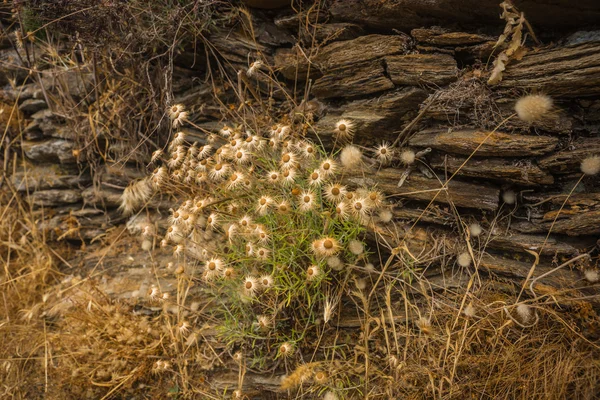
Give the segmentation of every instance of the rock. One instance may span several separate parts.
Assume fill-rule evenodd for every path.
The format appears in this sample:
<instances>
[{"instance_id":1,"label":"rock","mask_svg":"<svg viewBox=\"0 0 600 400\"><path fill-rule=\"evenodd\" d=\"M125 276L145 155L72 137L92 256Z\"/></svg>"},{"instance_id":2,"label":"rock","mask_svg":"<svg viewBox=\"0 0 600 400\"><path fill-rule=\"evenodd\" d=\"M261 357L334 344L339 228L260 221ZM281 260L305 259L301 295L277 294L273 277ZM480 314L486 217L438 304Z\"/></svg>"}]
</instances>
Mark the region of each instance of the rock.
<instances>
[{"instance_id":1,"label":"rock","mask_svg":"<svg viewBox=\"0 0 600 400\"><path fill-rule=\"evenodd\" d=\"M386 35L372 34L359 37L353 40L335 42L322 47L314 61L321 69L325 71L338 69L342 66L357 64L390 55L402 53L408 48L410 39L406 36L394 35Z\"/></svg>"},{"instance_id":2,"label":"rock","mask_svg":"<svg viewBox=\"0 0 600 400\"><path fill-rule=\"evenodd\" d=\"M378 97L365 100L356 100L337 107L330 107L326 116L318 121L315 125L315 131L325 146L330 147L333 143L332 132L336 122L341 119L350 119L356 126L356 131L353 142L357 144L371 147L384 141L393 142L397 136L397 131L402 122L413 117L418 110L418 105L428 97L424 90L412 87L395 90L384 94Z\"/></svg>"},{"instance_id":3,"label":"rock","mask_svg":"<svg viewBox=\"0 0 600 400\"><path fill-rule=\"evenodd\" d=\"M11 176L11 181L17 191L27 191L31 192L39 190L52 189L74 188L83 186L89 183L91 179L88 173L81 173L75 168L52 164L50 165L28 165L22 170L15 173Z\"/></svg>"},{"instance_id":4,"label":"rock","mask_svg":"<svg viewBox=\"0 0 600 400\"><path fill-rule=\"evenodd\" d=\"M38 84L34 83L27 83L17 87L13 87L7 84L0 92L0 97L10 101L17 101L15 100L23 101L29 99L38 99L43 98L43 93L41 89Z\"/></svg>"},{"instance_id":5,"label":"rock","mask_svg":"<svg viewBox=\"0 0 600 400\"><path fill-rule=\"evenodd\" d=\"M86 189L81 193L85 205L96 207L102 209L116 208L120 206L122 190L105 187L102 185L98 188L93 186Z\"/></svg>"},{"instance_id":6,"label":"rock","mask_svg":"<svg viewBox=\"0 0 600 400\"><path fill-rule=\"evenodd\" d=\"M565 174L580 171L580 165L582 160L591 155L596 154L600 154L600 138L588 138L580 137L574 141L565 149L553 153L539 160L540 167L549 170L553 173L560 174Z\"/></svg>"},{"instance_id":7,"label":"rock","mask_svg":"<svg viewBox=\"0 0 600 400\"><path fill-rule=\"evenodd\" d=\"M458 32L453 32L449 30L437 27L426 29L413 29L411 32L411 36L417 40L417 42L424 43L436 46L464 46L483 43L490 41L496 41L496 38L486 35L472 33Z\"/></svg>"},{"instance_id":8,"label":"rock","mask_svg":"<svg viewBox=\"0 0 600 400\"><path fill-rule=\"evenodd\" d=\"M508 182L524 186L539 185L549 185L554 183L554 177L541 169L531 160L523 160L515 161L499 158L471 158L463 167L463 164L466 158L440 154L434 154L431 158L430 164L434 169L452 174L459 170L458 175L472 177L487 180L496 180L502 182Z\"/></svg>"},{"instance_id":9,"label":"rock","mask_svg":"<svg viewBox=\"0 0 600 400\"><path fill-rule=\"evenodd\" d=\"M501 11L498 0L433 0L425 1L403 0L390 1L372 0L335 0L330 9L330 13L338 20L349 21L378 30L389 30L393 29L404 30L436 25L454 26L467 24L471 27L482 27L488 25L503 26L499 18ZM576 2L565 0L557 0L551 3L537 0L521 0L513 2L520 11L524 12L527 19L536 27L546 27L553 30L576 28L587 25L594 26L600 18L600 9L596 0L583 0Z\"/></svg>"},{"instance_id":10,"label":"rock","mask_svg":"<svg viewBox=\"0 0 600 400\"><path fill-rule=\"evenodd\" d=\"M273 9L283 7L290 4L288 0L243 0L243 3L250 7L264 9Z\"/></svg>"},{"instance_id":11,"label":"rock","mask_svg":"<svg viewBox=\"0 0 600 400\"><path fill-rule=\"evenodd\" d=\"M365 185L369 187L375 185L387 195L390 196L429 202L433 201L445 204L452 204L457 207L461 207L488 210L496 210L498 207L500 191L495 187L464 182L454 179L450 181L446 189L442 189L442 183L437 179L430 179L418 174L413 174L398 188L398 183L404 171L393 168L385 168L375 171L367 171L362 175L353 174L346 179L357 186Z\"/></svg>"},{"instance_id":12,"label":"rock","mask_svg":"<svg viewBox=\"0 0 600 400\"><path fill-rule=\"evenodd\" d=\"M209 39L212 46L214 46L220 56L233 63L235 67L243 67L248 68L251 63L257 60L261 60L265 56L269 55L272 51L269 47L257 43L251 38L240 32L226 30L228 31L218 31L210 35Z\"/></svg>"},{"instance_id":13,"label":"rock","mask_svg":"<svg viewBox=\"0 0 600 400\"><path fill-rule=\"evenodd\" d=\"M306 55L297 47L295 47L290 49L286 48L277 49L274 58L274 63L276 70L288 80L297 81L305 81L309 78L314 79L318 78L323 74L314 66L310 66L310 62L306 59Z\"/></svg>"},{"instance_id":14,"label":"rock","mask_svg":"<svg viewBox=\"0 0 600 400\"><path fill-rule=\"evenodd\" d=\"M600 94L600 40L593 41L552 48L529 53L520 61L508 64L502 80L497 86L503 88L512 88L516 87L525 90L547 93L555 97L559 96L570 97L592 96Z\"/></svg>"},{"instance_id":15,"label":"rock","mask_svg":"<svg viewBox=\"0 0 600 400\"><path fill-rule=\"evenodd\" d=\"M388 73L390 78L394 84L403 85L430 85L437 86L444 85L456 80L458 73L456 62L452 56L441 54L412 54L408 55L403 55L389 56L384 58Z\"/></svg>"},{"instance_id":16,"label":"rock","mask_svg":"<svg viewBox=\"0 0 600 400\"><path fill-rule=\"evenodd\" d=\"M411 146L420 147L429 147L449 153L464 155L470 155L478 148L475 154L477 156L508 157L518 157L542 155L554 150L559 140L553 137L528 135L510 134L469 129L469 130L446 131L427 130L416 133L409 141Z\"/></svg>"},{"instance_id":17,"label":"rock","mask_svg":"<svg viewBox=\"0 0 600 400\"><path fill-rule=\"evenodd\" d=\"M29 199L33 205L40 206L50 206L48 207L77 203L82 199L80 190L72 189L51 189L47 190L39 190L30 195Z\"/></svg>"},{"instance_id":18,"label":"rock","mask_svg":"<svg viewBox=\"0 0 600 400\"><path fill-rule=\"evenodd\" d=\"M491 249L515 252L523 252L527 250L533 251L538 253L542 250L542 255L551 256L559 255L564 256L572 256L578 253L579 250L567 243L558 240L554 238L548 238L547 240L545 235L530 235L513 233L508 235L493 235L487 243L487 247Z\"/></svg>"},{"instance_id":19,"label":"rock","mask_svg":"<svg viewBox=\"0 0 600 400\"><path fill-rule=\"evenodd\" d=\"M76 99L85 99L86 103L94 100L93 91L94 80L93 79L93 73L90 69L84 68L61 69L57 68L53 69L48 69L40 71L40 83L47 92L58 93L62 96L68 95Z\"/></svg>"},{"instance_id":20,"label":"rock","mask_svg":"<svg viewBox=\"0 0 600 400\"><path fill-rule=\"evenodd\" d=\"M57 161L63 164L76 163L77 160L74 154L75 147L75 143L71 141L59 139L47 139L42 141L23 141L21 145L22 149L27 157L32 160L39 162L55 162Z\"/></svg>"},{"instance_id":21,"label":"rock","mask_svg":"<svg viewBox=\"0 0 600 400\"><path fill-rule=\"evenodd\" d=\"M47 108L47 105L44 99L35 99L31 98L24 101L20 104L19 108L22 112L31 114Z\"/></svg>"},{"instance_id":22,"label":"rock","mask_svg":"<svg viewBox=\"0 0 600 400\"><path fill-rule=\"evenodd\" d=\"M350 23L328 23L326 24L319 24L315 26L311 26L309 30L303 25L300 31L300 39L304 42L306 46L311 46L314 38L316 44L325 44L337 41L345 41L355 39L364 34L364 30L359 25Z\"/></svg>"},{"instance_id":23,"label":"rock","mask_svg":"<svg viewBox=\"0 0 600 400\"><path fill-rule=\"evenodd\" d=\"M19 86L29 76L29 67L27 61L27 54L25 49L19 49L18 51L13 48L3 49L0 52L0 85L7 85L11 80ZM35 46L35 59L41 56L41 51Z\"/></svg>"},{"instance_id":24,"label":"rock","mask_svg":"<svg viewBox=\"0 0 600 400\"><path fill-rule=\"evenodd\" d=\"M323 99L337 97L343 97L347 98L367 95L391 89L395 86L390 79L386 77L384 68L381 61L368 61L361 64L356 64L340 68L336 70L329 70L327 74L316 80L312 89L312 93L317 97Z\"/></svg>"}]
</instances>

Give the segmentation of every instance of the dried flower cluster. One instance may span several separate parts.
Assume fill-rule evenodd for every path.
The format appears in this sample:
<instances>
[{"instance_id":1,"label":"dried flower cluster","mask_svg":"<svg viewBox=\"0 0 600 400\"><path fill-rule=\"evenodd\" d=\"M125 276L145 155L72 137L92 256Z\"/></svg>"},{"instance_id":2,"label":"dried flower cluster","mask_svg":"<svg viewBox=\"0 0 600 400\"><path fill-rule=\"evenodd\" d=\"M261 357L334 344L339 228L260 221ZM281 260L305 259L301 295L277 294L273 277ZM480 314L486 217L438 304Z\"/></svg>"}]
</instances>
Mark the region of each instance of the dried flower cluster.
<instances>
[{"instance_id":1,"label":"dried flower cluster","mask_svg":"<svg viewBox=\"0 0 600 400\"><path fill-rule=\"evenodd\" d=\"M341 182L341 175L346 168L354 168L362 165L362 150L349 144L339 154L326 154L323 149L301 135L291 125L279 125L261 128L246 126L224 126L218 133L208 136L206 144L190 143L183 132L176 133L164 153L158 152L153 155L153 163L159 165L145 181L149 193L123 198L123 209L130 212L135 210L154 193L171 193L181 200L179 206L171 211L168 228L158 240L166 251L172 251L179 265L175 273L197 281L206 289L227 303L227 310L214 308L211 312L227 314L233 318L224 318L223 332L234 337L243 337L249 330L263 334L277 327L277 335L262 347L274 357L294 357L303 339L301 326L306 326L312 316L303 309L314 303L322 304L327 322L334 311L332 302L324 295L335 290L336 272L369 256L361 239L364 225L382 216L388 222L392 217L382 193L373 188L349 188ZM351 121L340 121L335 128L345 140L350 140L355 128ZM389 162L392 152L387 144L378 148L380 162ZM178 327L179 334L186 336L195 328L187 321ZM186 110L171 108L170 117L176 122ZM296 314L292 321L281 316L283 311ZM129 192L137 193L135 185Z\"/></svg>"}]
</instances>

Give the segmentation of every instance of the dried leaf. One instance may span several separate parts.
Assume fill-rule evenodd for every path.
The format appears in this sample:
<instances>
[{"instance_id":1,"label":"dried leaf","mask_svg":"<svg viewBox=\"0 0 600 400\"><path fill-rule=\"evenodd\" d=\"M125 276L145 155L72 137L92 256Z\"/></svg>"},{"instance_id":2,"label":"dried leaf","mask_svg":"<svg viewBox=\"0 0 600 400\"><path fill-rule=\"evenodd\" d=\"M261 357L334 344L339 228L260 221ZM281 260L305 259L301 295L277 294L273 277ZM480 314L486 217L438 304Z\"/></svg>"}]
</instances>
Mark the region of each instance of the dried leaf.
<instances>
[{"instance_id":1,"label":"dried leaf","mask_svg":"<svg viewBox=\"0 0 600 400\"><path fill-rule=\"evenodd\" d=\"M505 69L506 64L509 60L509 57L503 52L498 55L498 56L494 62L494 68L488 81L488 85L494 85L499 83L502 79L502 74Z\"/></svg>"}]
</instances>

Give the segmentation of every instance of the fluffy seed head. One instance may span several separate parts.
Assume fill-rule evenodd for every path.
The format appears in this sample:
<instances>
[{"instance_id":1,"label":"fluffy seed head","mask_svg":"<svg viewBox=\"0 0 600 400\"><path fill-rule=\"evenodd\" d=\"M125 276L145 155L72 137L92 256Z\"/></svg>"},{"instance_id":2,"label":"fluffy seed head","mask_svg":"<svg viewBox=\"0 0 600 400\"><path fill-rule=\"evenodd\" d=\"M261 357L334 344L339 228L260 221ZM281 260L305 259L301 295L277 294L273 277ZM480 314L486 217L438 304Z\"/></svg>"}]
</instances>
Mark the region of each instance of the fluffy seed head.
<instances>
[{"instance_id":1,"label":"fluffy seed head","mask_svg":"<svg viewBox=\"0 0 600 400\"><path fill-rule=\"evenodd\" d=\"M471 236L474 237L478 237L482 232L482 228L479 224L475 223L473 223L469 225L469 231Z\"/></svg>"},{"instance_id":2,"label":"fluffy seed head","mask_svg":"<svg viewBox=\"0 0 600 400\"><path fill-rule=\"evenodd\" d=\"M338 271L342 269L343 267L343 263L341 259L336 256L332 256L327 258L327 265L332 269Z\"/></svg>"},{"instance_id":3,"label":"fluffy seed head","mask_svg":"<svg viewBox=\"0 0 600 400\"><path fill-rule=\"evenodd\" d=\"M462 252L457 258L457 262L461 267L465 268L470 266L472 260L470 254L467 252Z\"/></svg>"},{"instance_id":4,"label":"fluffy seed head","mask_svg":"<svg viewBox=\"0 0 600 400\"><path fill-rule=\"evenodd\" d=\"M528 323L531 319L533 316L533 311L531 307L525 304L519 304L516 309L517 314L524 323Z\"/></svg>"},{"instance_id":5,"label":"fluffy seed head","mask_svg":"<svg viewBox=\"0 0 600 400\"><path fill-rule=\"evenodd\" d=\"M463 309L463 313L466 317L471 318L475 317L476 313L476 310L472 303L470 303Z\"/></svg>"},{"instance_id":6,"label":"fluffy seed head","mask_svg":"<svg viewBox=\"0 0 600 400\"><path fill-rule=\"evenodd\" d=\"M589 269L584 272L585 279L589 282L591 283L595 283L599 281L600 279L600 275L597 270Z\"/></svg>"},{"instance_id":7,"label":"fluffy seed head","mask_svg":"<svg viewBox=\"0 0 600 400\"><path fill-rule=\"evenodd\" d=\"M415 162L416 156L416 155L413 150L407 149L406 149L401 152L400 157L400 161L405 165L411 165Z\"/></svg>"},{"instance_id":8,"label":"fluffy seed head","mask_svg":"<svg viewBox=\"0 0 600 400\"><path fill-rule=\"evenodd\" d=\"M511 205L515 204L516 202L516 194L515 192L511 190L506 190L508 191L504 191L502 195L502 199L506 204Z\"/></svg>"},{"instance_id":9,"label":"fluffy seed head","mask_svg":"<svg viewBox=\"0 0 600 400\"><path fill-rule=\"evenodd\" d=\"M595 175L599 173L600 171L600 155L594 155L596 156L592 156L588 157L581 162L580 170L586 175Z\"/></svg>"},{"instance_id":10,"label":"fluffy seed head","mask_svg":"<svg viewBox=\"0 0 600 400\"><path fill-rule=\"evenodd\" d=\"M382 209L379 213L379 218L381 222L386 223L390 222L392 220L393 216L393 214L391 210L389 209Z\"/></svg>"},{"instance_id":11,"label":"fluffy seed head","mask_svg":"<svg viewBox=\"0 0 600 400\"><path fill-rule=\"evenodd\" d=\"M362 163L362 154L361 150L357 147L353 145L348 145L342 150L340 156L340 160L344 168L351 168L360 166Z\"/></svg>"},{"instance_id":12,"label":"fluffy seed head","mask_svg":"<svg viewBox=\"0 0 600 400\"><path fill-rule=\"evenodd\" d=\"M351 240L348 244L348 249L352 254L359 255L363 253L364 251L364 247L363 243L357 240Z\"/></svg>"},{"instance_id":13,"label":"fluffy seed head","mask_svg":"<svg viewBox=\"0 0 600 400\"><path fill-rule=\"evenodd\" d=\"M533 123L541 120L549 115L553 107L553 102L550 96L538 94L536 95L530 95L520 98L515 105L515 110L519 118L523 121L529 123Z\"/></svg>"}]
</instances>

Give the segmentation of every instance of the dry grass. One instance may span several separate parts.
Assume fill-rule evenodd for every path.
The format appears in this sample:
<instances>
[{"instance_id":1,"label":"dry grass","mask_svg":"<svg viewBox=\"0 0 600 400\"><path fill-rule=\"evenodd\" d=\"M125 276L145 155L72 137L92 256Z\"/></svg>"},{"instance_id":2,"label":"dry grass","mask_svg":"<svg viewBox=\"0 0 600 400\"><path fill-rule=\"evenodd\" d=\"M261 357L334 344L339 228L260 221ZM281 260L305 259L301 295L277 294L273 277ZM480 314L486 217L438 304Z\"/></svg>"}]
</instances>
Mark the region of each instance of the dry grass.
<instances>
[{"instance_id":1,"label":"dry grass","mask_svg":"<svg viewBox=\"0 0 600 400\"><path fill-rule=\"evenodd\" d=\"M458 248L466 246L479 257L486 247L476 247L465 231L455 242L441 240L426 254L415 253L394 224L377 225L370 259L349 267L335 279L317 303L305 313L288 312L296 322L262 335L252 330L217 330L247 317L214 312L219 299L188 274L178 273L168 262L173 256L158 248L146 253L139 248L139 234L116 229L103 242L77 248L65 242L51 242L38 227L45 215L33 208L10 186L9 173L19 153L5 153L0 206L0 249L2 302L0 309L0 397L21 399L142 398L228 398L237 394L281 398L321 398L327 393L335 393L339 398L478 399L589 399L598 397L600 319L589 301L569 292L538 298L519 298L520 284L483 275L476 269L452 269L451 261ZM146 69L115 66L110 53L91 58L77 51L63 53L49 52L48 66L63 63L94 82L88 94L98 96L85 105L61 91L51 100L78 134L78 144L93 165L108 161L124 164L136 153L142 154L165 144L151 138L166 135L170 128L161 120L171 84L151 86ZM272 112L271 100L260 94L277 88L286 93L289 109L296 109L295 93L289 94L267 64L259 86L227 76L227 62L212 64L211 80L216 92L227 81L241 102L231 108L223 104L222 114L244 126L268 126L289 110ZM481 126L496 126L500 121L486 89L476 79L451 86L437 101L446 116L467 109ZM107 292L107 283L128 273L123 254L136 255L135 267L145 264L156 290ZM294 358L277 358L275 345L287 340L289 326L303 333ZM516 312L518 301L531 306L531 319L526 320ZM293 125L301 134L311 130L310 116ZM327 299L334 305L330 322L321 320ZM187 188L175 186L171 189L176 200ZM455 212L456 224L462 227L462 217ZM130 143L121 147L114 146L124 138ZM48 48L56 48L56 42L46 41ZM375 264L374 270L367 268L366 261ZM306 17L306 30L313 29ZM15 145L20 136L10 138Z\"/></svg>"}]
</instances>

